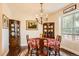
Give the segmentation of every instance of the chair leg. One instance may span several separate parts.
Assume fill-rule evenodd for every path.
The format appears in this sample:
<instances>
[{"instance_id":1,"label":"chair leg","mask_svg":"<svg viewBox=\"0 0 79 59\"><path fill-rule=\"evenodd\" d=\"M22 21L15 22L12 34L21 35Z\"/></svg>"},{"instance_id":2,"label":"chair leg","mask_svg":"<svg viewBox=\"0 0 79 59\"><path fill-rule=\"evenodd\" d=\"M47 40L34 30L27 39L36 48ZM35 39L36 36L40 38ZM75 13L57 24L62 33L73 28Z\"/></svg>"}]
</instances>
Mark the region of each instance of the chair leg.
<instances>
[{"instance_id":1,"label":"chair leg","mask_svg":"<svg viewBox=\"0 0 79 59\"><path fill-rule=\"evenodd\" d=\"M60 53L59 51L59 55L60 57Z\"/></svg>"},{"instance_id":2,"label":"chair leg","mask_svg":"<svg viewBox=\"0 0 79 59\"><path fill-rule=\"evenodd\" d=\"M39 49L37 49L36 54L38 57L39 55Z\"/></svg>"},{"instance_id":3,"label":"chair leg","mask_svg":"<svg viewBox=\"0 0 79 59\"><path fill-rule=\"evenodd\" d=\"M60 57L60 51L59 49L58 54Z\"/></svg>"},{"instance_id":4,"label":"chair leg","mask_svg":"<svg viewBox=\"0 0 79 59\"><path fill-rule=\"evenodd\" d=\"M48 50L48 56L50 56L50 52Z\"/></svg>"},{"instance_id":5,"label":"chair leg","mask_svg":"<svg viewBox=\"0 0 79 59\"><path fill-rule=\"evenodd\" d=\"M55 57L56 55L60 56L60 50L56 50L55 53Z\"/></svg>"},{"instance_id":6,"label":"chair leg","mask_svg":"<svg viewBox=\"0 0 79 59\"><path fill-rule=\"evenodd\" d=\"M32 57L32 49L30 52L30 53Z\"/></svg>"},{"instance_id":7,"label":"chair leg","mask_svg":"<svg viewBox=\"0 0 79 59\"><path fill-rule=\"evenodd\" d=\"M57 55L57 51L55 51L55 57Z\"/></svg>"},{"instance_id":8,"label":"chair leg","mask_svg":"<svg viewBox=\"0 0 79 59\"><path fill-rule=\"evenodd\" d=\"M28 45L28 53L27 51L28 55L30 51L30 47Z\"/></svg>"},{"instance_id":9,"label":"chair leg","mask_svg":"<svg viewBox=\"0 0 79 59\"><path fill-rule=\"evenodd\" d=\"M52 48L50 48L48 52L49 54L50 57L51 55L51 51L53 54L54 49Z\"/></svg>"}]
</instances>

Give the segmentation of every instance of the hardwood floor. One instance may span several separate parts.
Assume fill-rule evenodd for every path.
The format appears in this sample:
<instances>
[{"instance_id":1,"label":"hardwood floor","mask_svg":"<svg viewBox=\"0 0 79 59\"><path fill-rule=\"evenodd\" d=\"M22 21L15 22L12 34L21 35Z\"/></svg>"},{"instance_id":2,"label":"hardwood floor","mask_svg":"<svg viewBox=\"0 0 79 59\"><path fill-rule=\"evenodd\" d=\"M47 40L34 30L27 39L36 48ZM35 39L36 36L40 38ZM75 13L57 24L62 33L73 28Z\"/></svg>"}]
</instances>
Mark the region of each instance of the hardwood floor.
<instances>
[{"instance_id":1,"label":"hardwood floor","mask_svg":"<svg viewBox=\"0 0 79 59\"><path fill-rule=\"evenodd\" d=\"M77 55L68 51L64 49L61 49L60 54L60 56L77 56ZM27 54L27 47L26 46L22 46L21 49L21 50L17 56L26 56L30 55L31 54ZM11 56L8 52L7 56ZM53 56L52 54L51 56ZM10 52L10 51L9 50L9 52ZM19 54L20 54L21 55L19 55ZM23 54L24 54L25 55L23 55Z\"/></svg>"},{"instance_id":2,"label":"hardwood floor","mask_svg":"<svg viewBox=\"0 0 79 59\"><path fill-rule=\"evenodd\" d=\"M27 46L22 46L19 53L20 53L26 49L27 49ZM10 54L10 50L7 55L8 56L13 56ZM16 55L17 56L20 54Z\"/></svg>"},{"instance_id":3,"label":"hardwood floor","mask_svg":"<svg viewBox=\"0 0 79 59\"><path fill-rule=\"evenodd\" d=\"M75 54L62 48L61 49L61 53L64 54L66 55L64 56L79 56Z\"/></svg>"}]
</instances>

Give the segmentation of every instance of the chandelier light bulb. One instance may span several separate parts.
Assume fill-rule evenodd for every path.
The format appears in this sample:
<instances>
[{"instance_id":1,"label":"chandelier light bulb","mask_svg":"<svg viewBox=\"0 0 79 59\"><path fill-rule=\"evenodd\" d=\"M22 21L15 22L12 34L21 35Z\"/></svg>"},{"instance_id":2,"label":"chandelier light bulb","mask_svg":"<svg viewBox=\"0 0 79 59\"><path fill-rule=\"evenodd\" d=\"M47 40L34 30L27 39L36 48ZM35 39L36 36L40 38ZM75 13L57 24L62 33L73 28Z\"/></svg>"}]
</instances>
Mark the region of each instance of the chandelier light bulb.
<instances>
[{"instance_id":1,"label":"chandelier light bulb","mask_svg":"<svg viewBox=\"0 0 79 59\"><path fill-rule=\"evenodd\" d=\"M43 13L41 13L40 15L42 18L43 14Z\"/></svg>"},{"instance_id":2,"label":"chandelier light bulb","mask_svg":"<svg viewBox=\"0 0 79 59\"><path fill-rule=\"evenodd\" d=\"M46 14L46 18L48 18L48 14Z\"/></svg>"},{"instance_id":3,"label":"chandelier light bulb","mask_svg":"<svg viewBox=\"0 0 79 59\"><path fill-rule=\"evenodd\" d=\"M43 24L43 20L46 20L47 22L48 18L48 14L44 13L43 7L43 3L40 3L41 7L40 14L36 15L36 19L38 23Z\"/></svg>"},{"instance_id":4,"label":"chandelier light bulb","mask_svg":"<svg viewBox=\"0 0 79 59\"><path fill-rule=\"evenodd\" d=\"M38 15L36 15L36 18L38 18Z\"/></svg>"}]
</instances>

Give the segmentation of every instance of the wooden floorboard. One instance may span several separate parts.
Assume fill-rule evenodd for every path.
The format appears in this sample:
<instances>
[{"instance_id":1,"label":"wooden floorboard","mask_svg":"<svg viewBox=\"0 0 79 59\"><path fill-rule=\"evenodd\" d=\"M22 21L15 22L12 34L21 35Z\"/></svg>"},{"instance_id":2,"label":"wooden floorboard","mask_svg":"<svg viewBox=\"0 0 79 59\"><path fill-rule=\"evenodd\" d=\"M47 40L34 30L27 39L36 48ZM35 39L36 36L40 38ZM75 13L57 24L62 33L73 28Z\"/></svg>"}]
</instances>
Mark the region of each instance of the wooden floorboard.
<instances>
[{"instance_id":1,"label":"wooden floorboard","mask_svg":"<svg viewBox=\"0 0 79 59\"><path fill-rule=\"evenodd\" d=\"M62 53L63 52L69 56L78 56L78 55L71 52L65 49L61 48Z\"/></svg>"},{"instance_id":2,"label":"wooden floorboard","mask_svg":"<svg viewBox=\"0 0 79 59\"><path fill-rule=\"evenodd\" d=\"M21 46L20 52L18 53L20 53L26 49L27 49L27 46ZM7 55L8 56L12 56L10 54L10 50ZM18 55L17 54L17 56L18 56Z\"/></svg>"},{"instance_id":3,"label":"wooden floorboard","mask_svg":"<svg viewBox=\"0 0 79 59\"><path fill-rule=\"evenodd\" d=\"M61 49L61 53L59 54L63 54L60 56L79 56L66 50L62 48ZM18 53L21 53L28 48L26 46L22 46L21 49L22 50ZM31 54L27 54L26 52L26 56L30 55ZM10 56L8 52L7 56Z\"/></svg>"}]
</instances>

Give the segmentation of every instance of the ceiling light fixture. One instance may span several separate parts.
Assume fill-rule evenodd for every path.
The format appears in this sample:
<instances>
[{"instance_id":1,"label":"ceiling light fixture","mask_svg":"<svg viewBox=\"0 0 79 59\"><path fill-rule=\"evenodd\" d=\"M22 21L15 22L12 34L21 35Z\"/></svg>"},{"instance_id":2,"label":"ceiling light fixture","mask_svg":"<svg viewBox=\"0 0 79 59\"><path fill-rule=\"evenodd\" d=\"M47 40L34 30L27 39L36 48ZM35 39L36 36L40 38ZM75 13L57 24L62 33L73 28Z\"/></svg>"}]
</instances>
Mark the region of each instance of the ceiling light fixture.
<instances>
[{"instance_id":1,"label":"ceiling light fixture","mask_svg":"<svg viewBox=\"0 0 79 59\"><path fill-rule=\"evenodd\" d=\"M40 8L41 6L40 13L41 14L36 15L36 20L39 24L43 24L44 19L46 22L48 19L48 14L44 13L43 8L43 3L40 3Z\"/></svg>"}]
</instances>

